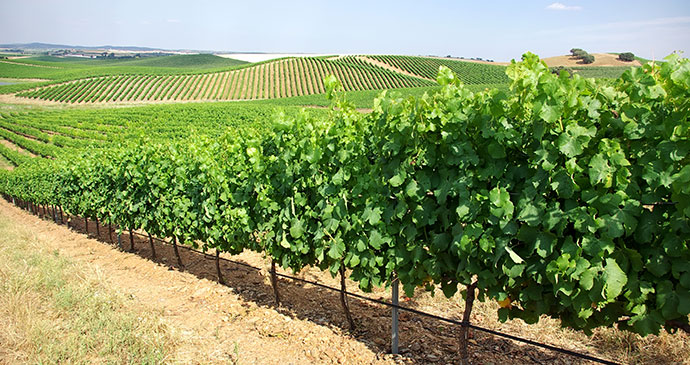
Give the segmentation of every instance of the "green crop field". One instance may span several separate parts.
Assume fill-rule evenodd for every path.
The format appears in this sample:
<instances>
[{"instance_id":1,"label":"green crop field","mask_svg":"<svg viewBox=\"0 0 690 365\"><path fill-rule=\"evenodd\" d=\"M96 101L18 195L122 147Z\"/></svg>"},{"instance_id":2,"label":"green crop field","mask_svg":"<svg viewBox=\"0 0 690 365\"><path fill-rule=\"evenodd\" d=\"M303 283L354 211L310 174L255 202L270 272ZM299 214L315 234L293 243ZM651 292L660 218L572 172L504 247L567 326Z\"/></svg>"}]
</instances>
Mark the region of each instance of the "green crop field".
<instances>
[{"instance_id":1,"label":"green crop field","mask_svg":"<svg viewBox=\"0 0 690 365\"><path fill-rule=\"evenodd\" d=\"M67 57L40 56L16 59L0 60L0 78L33 78L53 80L65 80L99 76L130 74L182 74L217 71L233 69L247 64L246 62L212 55L201 54L199 55L180 55L140 58L110 59L95 59Z\"/></svg>"},{"instance_id":2,"label":"green crop field","mask_svg":"<svg viewBox=\"0 0 690 365\"><path fill-rule=\"evenodd\" d=\"M215 137L222 135L229 128L250 127L255 130L261 130L268 127L275 114L275 106L264 104L240 103L217 103L213 104L196 104L156 105L127 108L95 109L76 109L28 112L0 113L0 139L20 147L25 156L55 157L86 148L98 148L135 143L143 138L163 141L187 138L193 135ZM280 110L292 116L299 114L300 107L287 105ZM5 153L11 150L0 145L0 153L13 162L17 160L16 153ZM311 113L322 114L326 110L315 110Z\"/></svg>"},{"instance_id":3,"label":"green crop field","mask_svg":"<svg viewBox=\"0 0 690 365\"><path fill-rule=\"evenodd\" d=\"M508 79L505 73L506 66L494 65L465 61L460 61L445 59L425 57L400 56L390 55L371 55L362 57L373 60L418 76L426 79L435 80L437 74L440 66L447 67L457 74L461 81L467 84L494 84L507 83Z\"/></svg>"},{"instance_id":4,"label":"green crop field","mask_svg":"<svg viewBox=\"0 0 690 365\"><path fill-rule=\"evenodd\" d=\"M18 94L25 97L72 103L139 101L237 100L270 99L325 93L322 81L327 75L333 74L340 80L347 91L362 90L374 90L431 86L434 82L397 73L365 63L356 64L342 60L304 57L298 58L282 59L224 72L199 73L179 75L137 74L109 76L75 80Z\"/></svg>"},{"instance_id":5,"label":"green crop field","mask_svg":"<svg viewBox=\"0 0 690 365\"><path fill-rule=\"evenodd\" d=\"M576 67L568 68L574 73L586 78L605 78L614 79L619 77L627 70L631 67L621 66L600 66L598 67Z\"/></svg>"}]
</instances>

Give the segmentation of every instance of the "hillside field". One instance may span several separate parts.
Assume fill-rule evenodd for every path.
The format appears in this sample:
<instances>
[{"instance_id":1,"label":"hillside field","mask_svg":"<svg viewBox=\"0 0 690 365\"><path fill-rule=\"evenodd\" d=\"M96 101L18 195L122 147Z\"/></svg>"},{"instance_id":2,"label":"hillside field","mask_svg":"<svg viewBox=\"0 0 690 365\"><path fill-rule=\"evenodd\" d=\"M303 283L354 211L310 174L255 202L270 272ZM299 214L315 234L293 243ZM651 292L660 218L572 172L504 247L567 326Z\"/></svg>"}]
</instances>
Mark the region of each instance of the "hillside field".
<instances>
[{"instance_id":1,"label":"hillside field","mask_svg":"<svg viewBox=\"0 0 690 365\"><path fill-rule=\"evenodd\" d=\"M290 57L251 63L210 55L181 55L136 59L79 59L42 56L8 60L0 63L0 77L20 79L29 77L53 81L0 85L0 93L11 93L23 98L50 102L75 104L209 101L279 99L324 94L323 80L326 75L333 74L341 81L345 91L408 89L433 86L440 66L449 67L466 85L490 85L497 88L507 84L506 66L442 58L387 55L365 55L306 57ZM584 77L614 78L630 67L595 67L576 65L570 69Z\"/></svg>"}]
</instances>

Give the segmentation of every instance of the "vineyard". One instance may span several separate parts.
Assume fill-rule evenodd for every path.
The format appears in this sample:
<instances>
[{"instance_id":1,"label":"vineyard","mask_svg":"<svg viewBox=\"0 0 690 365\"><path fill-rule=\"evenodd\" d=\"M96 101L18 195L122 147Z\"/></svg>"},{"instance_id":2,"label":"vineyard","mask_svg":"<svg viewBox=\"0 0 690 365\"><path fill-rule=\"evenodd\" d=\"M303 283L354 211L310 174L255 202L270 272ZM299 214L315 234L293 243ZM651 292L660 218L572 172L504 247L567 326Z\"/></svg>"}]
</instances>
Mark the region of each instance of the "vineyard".
<instances>
[{"instance_id":1,"label":"vineyard","mask_svg":"<svg viewBox=\"0 0 690 365\"><path fill-rule=\"evenodd\" d=\"M86 110L81 109L33 112L17 112L0 114L0 141L5 143L0 145L0 155L17 165L37 156L53 158L86 149L95 149L137 143L145 136L150 139L164 141L181 139L196 135L215 137L220 137L228 128L249 127L258 131L268 128L269 122L275 113L271 105L202 105L168 105L141 107L122 109ZM281 110L287 115L296 116L300 108L287 106ZM8 148L9 144L16 148ZM318 111L314 113L326 113Z\"/></svg>"},{"instance_id":2,"label":"vineyard","mask_svg":"<svg viewBox=\"0 0 690 365\"><path fill-rule=\"evenodd\" d=\"M690 62L672 54L665 63L629 69L619 79L599 82L563 73L555 75L533 54L506 68L510 91L470 91L453 71L443 67L437 77L441 88L431 95L403 99L382 94L369 114L359 113L343 99L342 91L364 86L361 75L376 75L382 83L422 82L364 65L353 59L290 59L230 72L183 76L109 77L85 80L48 88L56 100L89 101L111 99L130 82L133 100L224 97L255 98L286 96L297 92L324 92L334 100L334 109L313 113L290 110L278 115L274 124L253 125L250 121L269 119L258 106L241 125L222 124L228 114L239 111L225 106L191 118L194 108L73 111L73 118L51 118L51 114L10 114L2 117L2 137L34 154L53 159L4 157L20 166L11 171L0 171L0 192L17 203L59 207L70 214L131 230L141 230L180 245L234 254L249 250L265 254L276 265L296 272L312 266L355 281L364 292L399 282L409 297L418 286L453 297L464 287L466 323L474 300L497 300L500 320L518 318L532 324L545 315L560 319L562 325L589 333L593 328L613 326L643 335L688 328L690 309L690 130ZM322 90L305 70L331 71ZM132 121L131 113L152 111L145 123Z\"/></svg>"},{"instance_id":3,"label":"vineyard","mask_svg":"<svg viewBox=\"0 0 690 365\"><path fill-rule=\"evenodd\" d=\"M304 57L279 60L258 64L232 71L182 75L120 75L83 79L42 88L18 94L24 97L71 103L117 102L128 101L178 101L201 100L239 100L272 99L306 95L321 94L325 92L321 79L328 75L335 75L342 83L346 91L406 88L434 85L430 81L403 75L362 62L355 62Z\"/></svg>"},{"instance_id":4,"label":"vineyard","mask_svg":"<svg viewBox=\"0 0 690 365\"><path fill-rule=\"evenodd\" d=\"M53 81L0 86L0 92L10 92L26 98L74 104L83 104L117 102L163 102L249 100L270 100L318 95L325 93L321 80L327 75L335 75L347 92L392 89L411 90L417 88L433 87L439 67L449 67L463 83L480 87L499 88L507 87L509 81L504 66L473 62L427 57L380 55L286 58L250 64L210 55L186 55L127 60L71 60L43 56L0 63L0 76L13 77L42 77ZM572 73L577 73L583 77L602 78L618 78L627 67L580 67L568 69ZM323 104L320 96L316 104Z\"/></svg>"},{"instance_id":5,"label":"vineyard","mask_svg":"<svg viewBox=\"0 0 690 365\"><path fill-rule=\"evenodd\" d=\"M369 55L360 57L365 60L370 59L428 80L435 80L439 67L443 66L448 68L455 73L460 80L466 84L504 84L509 82L504 66L493 65L478 63L426 57L399 56L393 55Z\"/></svg>"}]
</instances>

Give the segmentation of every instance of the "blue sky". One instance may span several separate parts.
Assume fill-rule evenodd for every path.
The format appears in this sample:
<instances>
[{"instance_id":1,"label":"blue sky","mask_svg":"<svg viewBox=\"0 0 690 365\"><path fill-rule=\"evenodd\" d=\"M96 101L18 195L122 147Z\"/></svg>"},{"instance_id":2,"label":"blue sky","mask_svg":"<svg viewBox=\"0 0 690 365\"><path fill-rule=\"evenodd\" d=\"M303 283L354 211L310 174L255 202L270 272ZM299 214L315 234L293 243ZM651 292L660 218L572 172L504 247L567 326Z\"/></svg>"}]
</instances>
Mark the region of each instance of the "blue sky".
<instances>
[{"instance_id":1,"label":"blue sky","mask_svg":"<svg viewBox=\"0 0 690 365\"><path fill-rule=\"evenodd\" d=\"M246 52L375 53L477 57L502 61L518 58L527 50L545 57L566 54L572 47L583 48L591 53L629 51L646 58L661 58L676 50L690 51L690 0L622 1L615 0L505 1L492 0L364 1L244 1L172 0L165 1L125 0L108 1L54 0L1 0L0 5L0 43L38 42L97 46L106 44L157 47L171 49L191 49Z\"/></svg>"}]
</instances>

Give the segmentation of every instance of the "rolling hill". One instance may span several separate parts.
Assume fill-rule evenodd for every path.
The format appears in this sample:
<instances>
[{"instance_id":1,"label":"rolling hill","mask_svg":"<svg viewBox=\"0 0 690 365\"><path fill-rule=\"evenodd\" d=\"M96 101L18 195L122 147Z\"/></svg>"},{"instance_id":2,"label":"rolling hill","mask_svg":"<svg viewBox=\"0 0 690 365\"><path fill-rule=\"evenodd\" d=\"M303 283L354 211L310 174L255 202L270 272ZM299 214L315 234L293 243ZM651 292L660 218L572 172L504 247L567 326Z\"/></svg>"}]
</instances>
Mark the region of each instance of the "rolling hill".
<instances>
[{"instance_id":1,"label":"rolling hill","mask_svg":"<svg viewBox=\"0 0 690 365\"><path fill-rule=\"evenodd\" d=\"M123 59L80 59L43 56L0 61L0 77L24 77L45 78L53 81L42 84L2 86L22 97L64 103L155 102L246 100L273 99L320 94L324 93L323 80L327 75L335 75L347 91L359 91L427 87L433 86L440 66L449 67L466 85L507 85L509 81L503 65L430 57L390 55L359 55L316 57L289 57L253 63L205 54ZM617 77L634 63L619 66L609 53L606 58L598 54L594 66L570 65L569 70L584 77L607 78ZM562 62L564 57L546 59L548 65Z\"/></svg>"},{"instance_id":2,"label":"rolling hill","mask_svg":"<svg viewBox=\"0 0 690 365\"><path fill-rule=\"evenodd\" d=\"M21 96L46 100L74 103L138 101L238 100L270 99L296 96L318 94L325 92L322 80L328 75L333 74L341 81L346 91L387 89L431 86L435 83L428 79L401 74L357 59L331 59L305 57L274 60L222 72L195 73L178 75L135 74L95 77L76 80L40 88L18 94Z\"/></svg>"}]
</instances>

